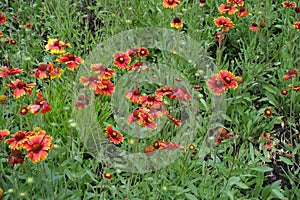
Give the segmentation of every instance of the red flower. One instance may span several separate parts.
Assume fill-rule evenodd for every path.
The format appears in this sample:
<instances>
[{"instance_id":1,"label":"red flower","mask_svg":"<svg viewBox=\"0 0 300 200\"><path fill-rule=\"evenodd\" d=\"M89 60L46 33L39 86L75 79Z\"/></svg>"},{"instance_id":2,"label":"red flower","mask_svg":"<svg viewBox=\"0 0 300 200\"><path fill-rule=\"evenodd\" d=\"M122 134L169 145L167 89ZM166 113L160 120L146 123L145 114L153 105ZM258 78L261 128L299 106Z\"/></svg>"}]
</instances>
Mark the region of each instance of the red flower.
<instances>
[{"instance_id":1,"label":"red flower","mask_svg":"<svg viewBox=\"0 0 300 200\"><path fill-rule=\"evenodd\" d=\"M5 25L6 23L6 17L2 15L2 12L0 15L0 25Z\"/></svg>"},{"instance_id":2,"label":"red flower","mask_svg":"<svg viewBox=\"0 0 300 200\"><path fill-rule=\"evenodd\" d=\"M106 179L110 179L114 176L110 173L104 173L103 175Z\"/></svg>"},{"instance_id":3,"label":"red flower","mask_svg":"<svg viewBox=\"0 0 300 200\"><path fill-rule=\"evenodd\" d=\"M106 129L106 137L107 135L110 139L110 142L116 144L117 144L121 143L124 139L122 134L114 130L113 131L112 125L108 125L108 127Z\"/></svg>"},{"instance_id":4,"label":"red flower","mask_svg":"<svg viewBox=\"0 0 300 200\"><path fill-rule=\"evenodd\" d=\"M199 5L201 7L203 7L205 5L206 1L207 0L200 0Z\"/></svg>"},{"instance_id":5,"label":"red flower","mask_svg":"<svg viewBox=\"0 0 300 200\"><path fill-rule=\"evenodd\" d=\"M216 132L216 135L214 136L214 140L217 144L221 144L221 143L223 139L231 139L229 138L234 137L236 136L235 132L234 134L229 134L226 129L222 128L218 128Z\"/></svg>"},{"instance_id":6,"label":"red flower","mask_svg":"<svg viewBox=\"0 0 300 200\"><path fill-rule=\"evenodd\" d=\"M221 4L218 9L219 13L222 14L228 12L228 14L232 15L233 14L234 14L238 11L236 7L229 5Z\"/></svg>"},{"instance_id":7,"label":"red flower","mask_svg":"<svg viewBox=\"0 0 300 200\"><path fill-rule=\"evenodd\" d=\"M91 67L91 71L99 73L98 76L101 79L108 79L112 78L114 74L114 70L111 69L101 64L92 64Z\"/></svg>"},{"instance_id":8,"label":"red flower","mask_svg":"<svg viewBox=\"0 0 300 200\"><path fill-rule=\"evenodd\" d=\"M23 69L16 68L12 67L10 68L3 66L0 68L1 72L0 70L0 77L3 78L7 78L5 77L10 76L22 73L23 71Z\"/></svg>"},{"instance_id":9,"label":"red flower","mask_svg":"<svg viewBox=\"0 0 300 200\"><path fill-rule=\"evenodd\" d=\"M86 86L87 84L91 90L96 90L97 87L99 83L99 81L101 81L98 76L93 75L91 76L81 76L80 78L80 82L84 85Z\"/></svg>"},{"instance_id":10,"label":"red flower","mask_svg":"<svg viewBox=\"0 0 300 200\"><path fill-rule=\"evenodd\" d=\"M18 79L14 81L12 81L12 83L7 85L7 86L5 87L10 88L14 91L14 97L17 98L21 97L21 96L25 95L26 91L25 93L26 90L30 96L32 94L32 90L31 90L34 86L35 88L35 83L26 84L24 81Z\"/></svg>"},{"instance_id":11,"label":"red flower","mask_svg":"<svg viewBox=\"0 0 300 200\"><path fill-rule=\"evenodd\" d=\"M285 74L282 78L283 80L287 80L293 77L297 77L298 75L298 69L290 69L287 74Z\"/></svg>"},{"instance_id":12,"label":"red flower","mask_svg":"<svg viewBox=\"0 0 300 200\"><path fill-rule=\"evenodd\" d=\"M58 78L62 75L60 74L64 71L60 68L58 68L53 64L48 64L41 63L38 67L38 68L32 70L32 72L35 72L35 77L43 80L44 79L50 78L50 80L55 79L53 78Z\"/></svg>"},{"instance_id":13,"label":"red flower","mask_svg":"<svg viewBox=\"0 0 300 200\"><path fill-rule=\"evenodd\" d=\"M270 136L270 133L266 133L264 134L259 137L259 141L265 142L264 143L264 148L269 149L273 147L273 143Z\"/></svg>"},{"instance_id":14,"label":"red flower","mask_svg":"<svg viewBox=\"0 0 300 200\"><path fill-rule=\"evenodd\" d=\"M130 124L134 122L134 121L138 121L138 124L141 125L143 124L146 127L151 130L153 130L157 128L157 125L153 118L150 114L150 110L144 107L142 107L137 109L134 112L128 116L128 124Z\"/></svg>"},{"instance_id":15,"label":"red flower","mask_svg":"<svg viewBox=\"0 0 300 200\"><path fill-rule=\"evenodd\" d=\"M300 30L300 22L294 22L293 27L296 29Z\"/></svg>"},{"instance_id":16,"label":"red flower","mask_svg":"<svg viewBox=\"0 0 300 200\"><path fill-rule=\"evenodd\" d=\"M110 95L114 92L115 88L113 84L112 85L111 81L107 80L103 80L99 81L95 91L95 95L99 95L102 94L106 95Z\"/></svg>"},{"instance_id":17,"label":"red flower","mask_svg":"<svg viewBox=\"0 0 300 200\"><path fill-rule=\"evenodd\" d=\"M250 30L254 32L256 32L259 28L257 24L256 23L252 23L249 27Z\"/></svg>"},{"instance_id":18,"label":"red flower","mask_svg":"<svg viewBox=\"0 0 300 200\"><path fill-rule=\"evenodd\" d=\"M65 53L65 47L67 47L71 48L71 45L67 43L65 43L62 41L60 41L56 39L49 39L47 45L45 47L46 51L50 50L50 53L53 54L61 54Z\"/></svg>"},{"instance_id":19,"label":"red flower","mask_svg":"<svg viewBox=\"0 0 300 200\"><path fill-rule=\"evenodd\" d=\"M282 2L283 7L290 8L296 8L297 6L296 2L284 1L286 2Z\"/></svg>"},{"instance_id":20,"label":"red flower","mask_svg":"<svg viewBox=\"0 0 300 200\"><path fill-rule=\"evenodd\" d=\"M9 148L14 149L19 149L23 148L23 144L28 140L29 136L32 136L33 133L32 132L24 131L20 131L16 132L16 133L12 135L12 138L6 139L5 142L7 144L9 144Z\"/></svg>"},{"instance_id":21,"label":"red flower","mask_svg":"<svg viewBox=\"0 0 300 200\"><path fill-rule=\"evenodd\" d=\"M132 103L137 104L141 104L142 102L140 92L138 88L134 88L133 90L128 91L125 93L125 97L131 101Z\"/></svg>"},{"instance_id":22,"label":"red flower","mask_svg":"<svg viewBox=\"0 0 300 200\"><path fill-rule=\"evenodd\" d=\"M168 8L175 8L176 6L180 6L180 1L178 0L164 0L163 3L163 7Z\"/></svg>"},{"instance_id":23,"label":"red flower","mask_svg":"<svg viewBox=\"0 0 300 200\"><path fill-rule=\"evenodd\" d=\"M226 89L225 90L229 89L230 88L236 89L238 87L238 83L235 81L235 77L232 73L225 70L220 70L220 72L219 73L221 78L222 78L224 85Z\"/></svg>"},{"instance_id":24,"label":"red flower","mask_svg":"<svg viewBox=\"0 0 300 200\"><path fill-rule=\"evenodd\" d=\"M210 78L212 79L208 80L207 84L211 90L213 90L215 95L220 95L227 89L223 81L223 80L219 74L214 74L210 76L212 77Z\"/></svg>"},{"instance_id":25,"label":"red flower","mask_svg":"<svg viewBox=\"0 0 300 200\"><path fill-rule=\"evenodd\" d=\"M283 95L287 95L288 94L288 90L281 90L281 94Z\"/></svg>"},{"instance_id":26,"label":"red flower","mask_svg":"<svg viewBox=\"0 0 300 200\"><path fill-rule=\"evenodd\" d=\"M25 23L24 28L26 28L31 27L33 24L33 22L31 22L26 24Z\"/></svg>"},{"instance_id":27,"label":"red flower","mask_svg":"<svg viewBox=\"0 0 300 200\"><path fill-rule=\"evenodd\" d=\"M237 14L238 18L242 18L248 15L249 14L249 10L247 8L241 7L238 13Z\"/></svg>"},{"instance_id":28,"label":"red flower","mask_svg":"<svg viewBox=\"0 0 300 200\"><path fill-rule=\"evenodd\" d=\"M223 30L227 32L234 27L234 23L232 22L230 18L222 16L219 17L215 19L214 20L215 25L218 27L222 28Z\"/></svg>"},{"instance_id":29,"label":"red flower","mask_svg":"<svg viewBox=\"0 0 300 200\"><path fill-rule=\"evenodd\" d=\"M90 104L89 103L89 98L88 96L84 94L85 95L80 95L78 98L78 100L75 105L75 107L79 109L83 109L85 106L86 105Z\"/></svg>"},{"instance_id":30,"label":"red flower","mask_svg":"<svg viewBox=\"0 0 300 200\"><path fill-rule=\"evenodd\" d=\"M140 47L137 51L137 56L140 57L145 57L149 55L148 49L143 47Z\"/></svg>"},{"instance_id":31,"label":"red flower","mask_svg":"<svg viewBox=\"0 0 300 200\"><path fill-rule=\"evenodd\" d=\"M150 146L146 146L144 149L144 153L147 155L150 155L154 153L156 149L151 145Z\"/></svg>"},{"instance_id":32,"label":"red flower","mask_svg":"<svg viewBox=\"0 0 300 200\"><path fill-rule=\"evenodd\" d=\"M142 64L144 63L140 62L136 62L138 63L133 64L126 68L131 71L133 70L137 70L135 71L140 72L142 70L148 70L151 68L148 66Z\"/></svg>"},{"instance_id":33,"label":"red flower","mask_svg":"<svg viewBox=\"0 0 300 200\"><path fill-rule=\"evenodd\" d=\"M243 0L227 0L227 3L233 3L235 7L236 5L236 7L239 6L243 6L244 4Z\"/></svg>"},{"instance_id":34,"label":"red flower","mask_svg":"<svg viewBox=\"0 0 300 200\"><path fill-rule=\"evenodd\" d=\"M183 149L184 147L185 146L179 145L175 142L166 142L158 140L159 141L157 141L153 144L154 148L161 150L172 149Z\"/></svg>"},{"instance_id":35,"label":"red flower","mask_svg":"<svg viewBox=\"0 0 300 200\"><path fill-rule=\"evenodd\" d=\"M19 164L23 165L24 161L24 157L21 152L20 150L12 150L12 151L8 156L8 162L11 163L12 163L12 167L13 169L15 164Z\"/></svg>"},{"instance_id":36,"label":"red flower","mask_svg":"<svg viewBox=\"0 0 300 200\"><path fill-rule=\"evenodd\" d=\"M50 111L51 111L51 107L47 101L39 91L37 94L37 99L34 104L31 104L27 106L28 110L33 114L36 114L40 112L41 110L41 114L44 114Z\"/></svg>"},{"instance_id":37,"label":"red flower","mask_svg":"<svg viewBox=\"0 0 300 200\"><path fill-rule=\"evenodd\" d=\"M137 56L137 54L138 48L134 47L131 47L128 51L127 49L127 53L132 59L132 57Z\"/></svg>"},{"instance_id":38,"label":"red flower","mask_svg":"<svg viewBox=\"0 0 300 200\"><path fill-rule=\"evenodd\" d=\"M24 148L28 151L26 157L30 159L34 162L39 162L47 158L48 154L48 153L51 149L52 145L52 137L47 135L42 134L40 135L36 135L29 138L24 144Z\"/></svg>"},{"instance_id":39,"label":"red flower","mask_svg":"<svg viewBox=\"0 0 300 200\"><path fill-rule=\"evenodd\" d=\"M155 108L160 107L160 106L162 103L162 96L155 97L150 95L148 96L141 96L140 98L142 102L142 106L149 108L153 107Z\"/></svg>"},{"instance_id":40,"label":"red flower","mask_svg":"<svg viewBox=\"0 0 300 200\"><path fill-rule=\"evenodd\" d=\"M180 126L181 125L181 121L176 119L165 109L164 112L167 117L171 120L173 121L176 126Z\"/></svg>"},{"instance_id":41,"label":"red flower","mask_svg":"<svg viewBox=\"0 0 300 200\"><path fill-rule=\"evenodd\" d=\"M177 17L171 20L173 21L170 22L170 26L173 28L179 29L183 27L183 21L179 18Z\"/></svg>"},{"instance_id":42,"label":"red flower","mask_svg":"<svg viewBox=\"0 0 300 200\"><path fill-rule=\"evenodd\" d=\"M300 86L295 86L291 84L288 86L293 89L292 90L296 91L300 91Z\"/></svg>"},{"instance_id":43,"label":"red flower","mask_svg":"<svg viewBox=\"0 0 300 200\"><path fill-rule=\"evenodd\" d=\"M265 116L267 116L271 117L272 115L272 110L268 108L267 107L264 111Z\"/></svg>"},{"instance_id":44,"label":"red flower","mask_svg":"<svg viewBox=\"0 0 300 200\"><path fill-rule=\"evenodd\" d=\"M73 54L67 53L69 54L65 54L61 56L62 57L55 59L60 63L66 63L69 70L73 70L77 68L78 66L79 65L84 63L84 60L77 56L71 55Z\"/></svg>"},{"instance_id":45,"label":"red flower","mask_svg":"<svg viewBox=\"0 0 300 200\"><path fill-rule=\"evenodd\" d=\"M29 109L25 106L21 107L21 108L19 112L21 115L26 115L28 113Z\"/></svg>"},{"instance_id":46,"label":"red flower","mask_svg":"<svg viewBox=\"0 0 300 200\"><path fill-rule=\"evenodd\" d=\"M113 64L120 69L125 69L130 62L131 61L131 57L126 53L122 52L116 52L114 55L114 60Z\"/></svg>"},{"instance_id":47,"label":"red flower","mask_svg":"<svg viewBox=\"0 0 300 200\"><path fill-rule=\"evenodd\" d=\"M10 133L8 130L0 130L0 141L1 143L2 139L11 134Z\"/></svg>"}]
</instances>

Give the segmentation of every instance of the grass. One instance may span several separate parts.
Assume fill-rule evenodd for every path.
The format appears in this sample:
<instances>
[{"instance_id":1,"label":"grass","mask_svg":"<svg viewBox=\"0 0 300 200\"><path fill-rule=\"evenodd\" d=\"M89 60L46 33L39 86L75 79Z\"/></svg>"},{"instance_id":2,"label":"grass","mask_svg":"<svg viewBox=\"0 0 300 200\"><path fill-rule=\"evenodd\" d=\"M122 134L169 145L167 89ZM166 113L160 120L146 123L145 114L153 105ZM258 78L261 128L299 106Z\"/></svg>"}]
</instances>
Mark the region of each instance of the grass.
<instances>
[{"instance_id":1,"label":"grass","mask_svg":"<svg viewBox=\"0 0 300 200\"><path fill-rule=\"evenodd\" d=\"M182 0L181 5L173 9L164 8L160 0L138 1L109 1L39 0L35 1L1 1L0 10L7 21L1 27L0 66L17 67L25 71L21 74L0 79L0 95L5 95L8 101L1 101L0 130L9 130L11 135L19 131L31 131L36 127L46 131L47 135L52 137L52 147L44 161L34 163L30 158L24 158L24 164L7 162L12 151L4 141L12 136L0 139L0 199L174 199L300 199L299 180L300 100L300 91L292 90L289 85L299 86L299 76L295 75L286 81L281 78L291 69L299 69L299 30L293 28L293 23L299 21L300 13L296 13L294 8L284 8L281 1L258 2L250 0L243 3L250 13L242 19L235 15L221 14L234 21L235 27L227 33L214 24L214 19L220 16L218 8L227 1L207 1L203 7L199 7L199 1ZM140 106L131 103L124 97L124 93L138 86L142 95L153 95L158 88L172 85L186 88L191 95L190 101L183 102L177 99L164 98L163 104L174 118L182 120L178 128L167 116L157 119L157 129L151 130L135 122L128 126L127 117ZM96 96L79 82L80 76L89 75L90 64L101 63L115 70L116 74L111 80L115 87L114 94ZM118 69L113 64L115 51L124 52L133 46L149 48L149 55L145 58L132 58L132 64L140 60L150 66L150 70L141 70L138 74ZM66 64L60 64L55 60L61 55L54 55L44 49L49 37L72 44L72 48L65 48L68 52L80 57L86 61L73 71L68 70ZM236 89L230 89L219 96L214 94L207 84L211 74L218 74L220 70L228 70L243 80ZM53 109L45 114L19 114L20 107L35 103L38 89ZM64 70L60 78L43 80L36 78L33 71L41 63L53 63ZM27 94L19 98L14 98L13 91L5 87L17 78L36 85L31 96ZM145 147L151 152L153 143L158 140L168 142L174 145L184 145L183 149L161 150L146 154ZM118 146L111 143L105 133L109 124L125 138ZM89 104L82 110L74 108L79 96L83 94L89 95ZM237 134L219 143L215 142L219 128L225 128L228 134ZM177 16L184 22L183 28L176 30L170 28L170 21ZM219 42L215 40L215 32L225 33L225 39ZM253 22L258 24L259 30L255 32L248 29ZM272 116L266 116L264 112L267 107L272 110ZM16 44L7 44L5 38L15 40ZM261 139L264 133L270 133L270 139ZM105 178L103 173L111 173L112 179ZM271 141L273 145L268 149L263 145ZM282 95L280 90L288 90L288 95ZM24 157L28 152L24 149L20 149ZM23 28L30 21L32 26ZM197 84L201 89L192 89ZM260 22L265 22L266 26L262 27Z\"/></svg>"}]
</instances>

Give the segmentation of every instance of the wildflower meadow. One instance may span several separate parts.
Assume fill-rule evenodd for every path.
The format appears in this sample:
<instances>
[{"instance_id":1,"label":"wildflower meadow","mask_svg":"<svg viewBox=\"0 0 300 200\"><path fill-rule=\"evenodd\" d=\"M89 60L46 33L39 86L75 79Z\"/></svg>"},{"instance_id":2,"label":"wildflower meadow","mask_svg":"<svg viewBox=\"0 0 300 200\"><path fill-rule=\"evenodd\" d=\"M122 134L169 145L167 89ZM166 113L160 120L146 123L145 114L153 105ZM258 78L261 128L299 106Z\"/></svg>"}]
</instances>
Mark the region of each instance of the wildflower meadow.
<instances>
[{"instance_id":1,"label":"wildflower meadow","mask_svg":"<svg viewBox=\"0 0 300 200\"><path fill-rule=\"evenodd\" d=\"M269 200L273 199L290 200L300 199L300 80L299 76L300 62L300 1L208 0L53 0L17 1L3 0L0 4L0 114L0 200L17 199L76 199L165 200L234 199Z\"/></svg>"}]
</instances>

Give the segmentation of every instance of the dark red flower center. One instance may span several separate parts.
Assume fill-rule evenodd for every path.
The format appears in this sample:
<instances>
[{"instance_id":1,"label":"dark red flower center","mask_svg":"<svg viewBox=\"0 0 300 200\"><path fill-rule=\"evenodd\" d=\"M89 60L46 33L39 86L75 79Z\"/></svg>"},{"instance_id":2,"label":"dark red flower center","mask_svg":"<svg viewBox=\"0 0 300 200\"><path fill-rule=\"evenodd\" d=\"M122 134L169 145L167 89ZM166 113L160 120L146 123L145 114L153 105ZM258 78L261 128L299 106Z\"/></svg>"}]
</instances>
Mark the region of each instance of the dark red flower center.
<instances>
[{"instance_id":1,"label":"dark red flower center","mask_svg":"<svg viewBox=\"0 0 300 200\"><path fill-rule=\"evenodd\" d=\"M17 84L17 88L20 89L24 88L26 85L27 84L23 81L19 81Z\"/></svg>"},{"instance_id":2,"label":"dark red flower center","mask_svg":"<svg viewBox=\"0 0 300 200\"><path fill-rule=\"evenodd\" d=\"M16 141L19 141L25 138L25 134L23 132L20 132L16 133L16 135L14 137Z\"/></svg>"},{"instance_id":3,"label":"dark red flower center","mask_svg":"<svg viewBox=\"0 0 300 200\"><path fill-rule=\"evenodd\" d=\"M181 19L179 18L174 18L173 22L176 24L180 24L181 23Z\"/></svg>"},{"instance_id":4,"label":"dark red flower center","mask_svg":"<svg viewBox=\"0 0 300 200\"><path fill-rule=\"evenodd\" d=\"M46 71L47 67L47 65L45 64L40 64L38 68L40 71Z\"/></svg>"},{"instance_id":5,"label":"dark red flower center","mask_svg":"<svg viewBox=\"0 0 300 200\"><path fill-rule=\"evenodd\" d=\"M113 138L117 138L118 136L118 135L114 130L111 134L111 135Z\"/></svg>"},{"instance_id":6,"label":"dark red flower center","mask_svg":"<svg viewBox=\"0 0 300 200\"><path fill-rule=\"evenodd\" d=\"M225 78L224 76L224 80L227 84L231 83L231 78L227 76Z\"/></svg>"},{"instance_id":7,"label":"dark red flower center","mask_svg":"<svg viewBox=\"0 0 300 200\"><path fill-rule=\"evenodd\" d=\"M71 54L68 54L67 56L69 60L75 61L75 56Z\"/></svg>"},{"instance_id":8,"label":"dark red flower center","mask_svg":"<svg viewBox=\"0 0 300 200\"><path fill-rule=\"evenodd\" d=\"M36 143L32 145L32 151L35 153L37 153L41 151L43 147L40 143Z\"/></svg>"},{"instance_id":9,"label":"dark red flower center","mask_svg":"<svg viewBox=\"0 0 300 200\"><path fill-rule=\"evenodd\" d=\"M59 41L57 40L53 42L53 46L59 46Z\"/></svg>"},{"instance_id":10,"label":"dark red flower center","mask_svg":"<svg viewBox=\"0 0 300 200\"><path fill-rule=\"evenodd\" d=\"M170 4L173 4L174 2L174 0L168 0L169 5Z\"/></svg>"},{"instance_id":11,"label":"dark red flower center","mask_svg":"<svg viewBox=\"0 0 300 200\"><path fill-rule=\"evenodd\" d=\"M8 75L14 75L16 72L16 70L12 68L9 68L7 72Z\"/></svg>"},{"instance_id":12,"label":"dark red flower center","mask_svg":"<svg viewBox=\"0 0 300 200\"><path fill-rule=\"evenodd\" d=\"M140 95L140 92L138 88L134 88L133 93L133 95Z\"/></svg>"},{"instance_id":13,"label":"dark red flower center","mask_svg":"<svg viewBox=\"0 0 300 200\"><path fill-rule=\"evenodd\" d=\"M232 7L230 5L225 5L224 9L228 10Z\"/></svg>"},{"instance_id":14,"label":"dark red flower center","mask_svg":"<svg viewBox=\"0 0 300 200\"><path fill-rule=\"evenodd\" d=\"M240 7L240 12L245 12L246 10L243 6L241 9Z\"/></svg>"}]
</instances>

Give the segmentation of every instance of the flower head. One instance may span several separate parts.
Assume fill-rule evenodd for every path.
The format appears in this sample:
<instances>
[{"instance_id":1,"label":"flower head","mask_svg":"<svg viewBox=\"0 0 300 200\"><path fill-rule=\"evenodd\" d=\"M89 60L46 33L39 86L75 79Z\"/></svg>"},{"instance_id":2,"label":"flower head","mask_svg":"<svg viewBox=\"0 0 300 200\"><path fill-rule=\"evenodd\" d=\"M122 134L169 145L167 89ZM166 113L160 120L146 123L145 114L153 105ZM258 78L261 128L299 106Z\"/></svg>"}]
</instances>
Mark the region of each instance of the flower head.
<instances>
[{"instance_id":1,"label":"flower head","mask_svg":"<svg viewBox=\"0 0 300 200\"><path fill-rule=\"evenodd\" d=\"M5 25L6 23L6 18L3 14L2 16L2 12L0 15L0 25Z\"/></svg>"},{"instance_id":2,"label":"flower head","mask_svg":"<svg viewBox=\"0 0 300 200\"><path fill-rule=\"evenodd\" d=\"M218 27L222 28L223 30L227 32L234 27L234 23L232 22L230 18L222 16L219 17L215 19L214 20L215 25Z\"/></svg>"},{"instance_id":3,"label":"flower head","mask_svg":"<svg viewBox=\"0 0 300 200\"><path fill-rule=\"evenodd\" d=\"M25 81L17 79L18 80L12 81L12 83L7 85L7 86L5 87L10 88L14 91L14 94L13 94L15 98L18 98L24 95L25 95L26 91L27 91L30 96L32 94L32 90L31 89L35 87L35 83L31 83L29 84L25 83Z\"/></svg>"},{"instance_id":4,"label":"flower head","mask_svg":"<svg viewBox=\"0 0 300 200\"><path fill-rule=\"evenodd\" d=\"M131 57L126 53L124 52L116 52L114 55L114 63L113 61L114 66L118 67L120 69L126 69L126 68L130 62L131 61Z\"/></svg>"},{"instance_id":5,"label":"flower head","mask_svg":"<svg viewBox=\"0 0 300 200\"><path fill-rule=\"evenodd\" d=\"M67 53L69 54L65 54L55 60L59 62L60 63L66 63L67 65L67 69L72 70L76 69L79 65L84 63L84 60L77 56L72 55L74 54Z\"/></svg>"},{"instance_id":6,"label":"flower head","mask_svg":"<svg viewBox=\"0 0 300 200\"><path fill-rule=\"evenodd\" d=\"M10 133L8 130L0 130L0 141L1 143L2 139L11 134Z\"/></svg>"},{"instance_id":7,"label":"flower head","mask_svg":"<svg viewBox=\"0 0 300 200\"><path fill-rule=\"evenodd\" d=\"M10 68L3 66L0 68L0 76L1 78L5 78L5 77L14 75L19 74L21 74L23 71L23 69L16 68L12 67Z\"/></svg>"},{"instance_id":8,"label":"flower head","mask_svg":"<svg viewBox=\"0 0 300 200\"><path fill-rule=\"evenodd\" d=\"M259 141L261 141L265 144L263 145L265 149L269 149L273 147L273 141L271 139L270 133L264 133L266 134L262 134L259 138Z\"/></svg>"},{"instance_id":9,"label":"flower head","mask_svg":"<svg viewBox=\"0 0 300 200\"><path fill-rule=\"evenodd\" d=\"M125 97L131 101L132 103L136 104L140 104L142 103L140 91L138 88L135 88L131 90L126 92L125 95Z\"/></svg>"},{"instance_id":10,"label":"flower head","mask_svg":"<svg viewBox=\"0 0 300 200\"><path fill-rule=\"evenodd\" d=\"M298 69L290 69L287 74L285 74L282 78L283 80L287 80L293 77L297 77L298 75Z\"/></svg>"},{"instance_id":11,"label":"flower head","mask_svg":"<svg viewBox=\"0 0 300 200\"><path fill-rule=\"evenodd\" d=\"M225 90L226 92L226 88L224 83L223 80L219 74L213 74L212 73L210 81L209 79L207 83L207 84L211 90L213 90L215 95L221 95Z\"/></svg>"},{"instance_id":12,"label":"flower head","mask_svg":"<svg viewBox=\"0 0 300 200\"><path fill-rule=\"evenodd\" d=\"M151 145L150 146L146 146L144 149L144 153L147 155L150 155L154 153L156 149Z\"/></svg>"},{"instance_id":13,"label":"flower head","mask_svg":"<svg viewBox=\"0 0 300 200\"><path fill-rule=\"evenodd\" d=\"M22 115L26 115L27 114L29 110L27 106L24 106L20 108L19 113Z\"/></svg>"},{"instance_id":14,"label":"flower head","mask_svg":"<svg viewBox=\"0 0 300 200\"><path fill-rule=\"evenodd\" d=\"M56 39L50 39L49 37L47 45L45 47L46 51L48 51L50 50L51 55L52 54L64 54L65 52L65 47L67 47L71 48L71 45L67 43L65 43L62 41L60 41Z\"/></svg>"},{"instance_id":15,"label":"flower head","mask_svg":"<svg viewBox=\"0 0 300 200\"><path fill-rule=\"evenodd\" d=\"M88 105L89 103L89 97L87 95L83 94L84 95L80 95L78 98L78 101L76 102L75 107L79 109L82 109L86 106L84 105Z\"/></svg>"},{"instance_id":16,"label":"flower head","mask_svg":"<svg viewBox=\"0 0 300 200\"><path fill-rule=\"evenodd\" d=\"M95 91L95 95L99 95L102 94L106 95L110 95L114 92L115 88L115 87L111 81L109 80L102 80L100 81L99 81Z\"/></svg>"},{"instance_id":17,"label":"flower head","mask_svg":"<svg viewBox=\"0 0 300 200\"><path fill-rule=\"evenodd\" d=\"M233 3L235 7L236 5L236 7L239 6L243 6L244 4L243 0L227 0L227 3Z\"/></svg>"},{"instance_id":18,"label":"flower head","mask_svg":"<svg viewBox=\"0 0 300 200\"><path fill-rule=\"evenodd\" d=\"M300 22L294 22L293 27L296 29L300 30Z\"/></svg>"},{"instance_id":19,"label":"flower head","mask_svg":"<svg viewBox=\"0 0 300 200\"><path fill-rule=\"evenodd\" d=\"M99 73L98 76L101 79L108 79L112 78L114 74L114 70L111 69L101 64L92 64L91 67L91 71Z\"/></svg>"},{"instance_id":20,"label":"flower head","mask_svg":"<svg viewBox=\"0 0 300 200\"><path fill-rule=\"evenodd\" d=\"M55 79L53 78L58 78L62 75L60 74L64 71L60 68L58 68L53 64L46 64L42 63L40 64L39 64L38 68L33 69L32 72L35 72L35 77L43 80L44 79L50 78L50 80Z\"/></svg>"},{"instance_id":21,"label":"flower head","mask_svg":"<svg viewBox=\"0 0 300 200\"><path fill-rule=\"evenodd\" d=\"M234 14L238 11L236 7L229 5L221 4L218 9L218 10L220 14L225 14L223 13L229 12L227 13L231 15Z\"/></svg>"},{"instance_id":22,"label":"flower head","mask_svg":"<svg viewBox=\"0 0 300 200\"><path fill-rule=\"evenodd\" d=\"M150 113L150 109L143 107L139 107L141 108L138 108L132 113L128 116L128 124L130 124L134 122L134 121L138 121L139 126L140 125L143 125L148 128L148 129L153 130L157 128L157 125Z\"/></svg>"},{"instance_id":23,"label":"flower head","mask_svg":"<svg viewBox=\"0 0 300 200\"><path fill-rule=\"evenodd\" d=\"M235 76L230 72L226 70L220 70L220 72L219 73L221 78L222 78L224 85L226 89L226 90L230 88L236 89L238 87L238 83L235 80Z\"/></svg>"},{"instance_id":24,"label":"flower head","mask_svg":"<svg viewBox=\"0 0 300 200\"><path fill-rule=\"evenodd\" d=\"M94 75L90 76L81 76L80 78L80 82L84 85L86 86L87 85L90 87L88 88L92 90L96 90L96 89L100 80L98 76Z\"/></svg>"},{"instance_id":25,"label":"flower head","mask_svg":"<svg viewBox=\"0 0 300 200\"><path fill-rule=\"evenodd\" d=\"M24 131L19 131L14 134L13 134L11 138L5 140L5 143L8 144L9 144L9 148L12 149L19 149L23 148L23 145L33 133L32 132Z\"/></svg>"},{"instance_id":26,"label":"flower head","mask_svg":"<svg viewBox=\"0 0 300 200\"><path fill-rule=\"evenodd\" d=\"M12 167L13 169L15 164L19 164L23 165L24 161L24 157L20 150L12 150L12 151L8 156L8 162L11 163L12 163Z\"/></svg>"},{"instance_id":27,"label":"flower head","mask_svg":"<svg viewBox=\"0 0 300 200\"><path fill-rule=\"evenodd\" d=\"M168 8L175 8L176 6L180 6L180 1L178 0L164 0L163 3L163 7Z\"/></svg>"},{"instance_id":28,"label":"flower head","mask_svg":"<svg viewBox=\"0 0 300 200\"><path fill-rule=\"evenodd\" d=\"M48 154L51 149L52 145L52 137L47 135L42 134L40 135L36 135L31 137L24 143L24 147L27 151L27 153L26 157L30 159L34 162L39 162L47 158Z\"/></svg>"},{"instance_id":29,"label":"flower head","mask_svg":"<svg viewBox=\"0 0 300 200\"><path fill-rule=\"evenodd\" d=\"M248 15L249 14L249 10L247 8L241 7L238 13L237 14L238 18L242 18Z\"/></svg>"},{"instance_id":30,"label":"flower head","mask_svg":"<svg viewBox=\"0 0 300 200\"><path fill-rule=\"evenodd\" d=\"M173 28L179 29L183 27L183 21L179 18L177 17L171 20L173 21L170 22L170 26Z\"/></svg>"},{"instance_id":31,"label":"flower head","mask_svg":"<svg viewBox=\"0 0 300 200\"><path fill-rule=\"evenodd\" d=\"M287 95L288 94L288 90L284 90L286 89L282 90L281 91L282 96L283 95Z\"/></svg>"},{"instance_id":32,"label":"flower head","mask_svg":"<svg viewBox=\"0 0 300 200\"><path fill-rule=\"evenodd\" d=\"M272 115L272 110L268 108L265 108L264 112L265 116L271 117Z\"/></svg>"},{"instance_id":33,"label":"flower head","mask_svg":"<svg viewBox=\"0 0 300 200\"><path fill-rule=\"evenodd\" d=\"M37 98L34 104L31 104L27 106L28 110L33 114L37 114L37 113L41 112L41 114L44 114L50 111L51 111L51 107L48 102L39 91L37 94Z\"/></svg>"},{"instance_id":34,"label":"flower head","mask_svg":"<svg viewBox=\"0 0 300 200\"><path fill-rule=\"evenodd\" d=\"M105 177L103 178L110 179L114 176L110 173L105 172L103 175Z\"/></svg>"},{"instance_id":35,"label":"flower head","mask_svg":"<svg viewBox=\"0 0 300 200\"><path fill-rule=\"evenodd\" d=\"M254 32L256 32L259 28L257 24L256 23L252 23L249 27L250 30Z\"/></svg>"},{"instance_id":36,"label":"flower head","mask_svg":"<svg viewBox=\"0 0 300 200\"><path fill-rule=\"evenodd\" d=\"M292 90L296 91L300 91L300 86L296 86L291 84L289 86Z\"/></svg>"},{"instance_id":37,"label":"flower head","mask_svg":"<svg viewBox=\"0 0 300 200\"><path fill-rule=\"evenodd\" d=\"M116 131L112 128L112 125L108 125L108 127L106 129L106 137L107 135L110 139L110 142L116 144L120 144L124 139L122 134Z\"/></svg>"},{"instance_id":38,"label":"flower head","mask_svg":"<svg viewBox=\"0 0 300 200\"><path fill-rule=\"evenodd\" d=\"M216 32L215 39L217 42L221 42L225 37L225 35L221 32Z\"/></svg>"},{"instance_id":39,"label":"flower head","mask_svg":"<svg viewBox=\"0 0 300 200\"><path fill-rule=\"evenodd\" d=\"M179 145L175 142L166 142L158 140L159 141L157 141L153 144L154 148L161 150L172 149L183 149L184 147L185 146Z\"/></svg>"},{"instance_id":40,"label":"flower head","mask_svg":"<svg viewBox=\"0 0 300 200\"><path fill-rule=\"evenodd\" d=\"M150 54L149 53L148 49L144 47L140 47L137 51L137 56L140 57L146 57Z\"/></svg>"}]
</instances>

